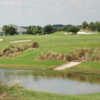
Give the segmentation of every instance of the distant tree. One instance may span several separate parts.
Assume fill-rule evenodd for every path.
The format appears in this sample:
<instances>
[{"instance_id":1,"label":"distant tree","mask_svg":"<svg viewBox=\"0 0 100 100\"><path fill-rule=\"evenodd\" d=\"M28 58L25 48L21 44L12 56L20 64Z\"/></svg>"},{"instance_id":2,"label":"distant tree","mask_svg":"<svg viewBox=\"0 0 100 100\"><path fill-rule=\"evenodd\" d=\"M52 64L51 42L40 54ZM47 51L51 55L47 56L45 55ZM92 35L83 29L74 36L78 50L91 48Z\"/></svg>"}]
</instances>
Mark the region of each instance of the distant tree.
<instances>
[{"instance_id":1,"label":"distant tree","mask_svg":"<svg viewBox=\"0 0 100 100\"><path fill-rule=\"evenodd\" d=\"M6 36L7 35L12 35L17 34L17 31L15 27L8 25L4 25L2 29Z\"/></svg>"},{"instance_id":2,"label":"distant tree","mask_svg":"<svg viewBox=\"0 0 100 100\"><path fill-rule=\"evenodd\" d=\"M96 24L93 22L91 22L88 26L91 31L96 31L97 29L96 28Z\"/></svg>"},{"instance_id":3,"label":"distant tree","mask_svg":"<svg viewBox=\"0 0 100 100\"><path fill-rule=\"evenodd\" d=\"M59 24L55 24L53 25L52 25L54 29L55 33L57 31L64 31L64 29L65 25Z\"/></svg>"},{"instance_id":4,"label":"distant tree","mask_svg":"<svg viewBox=\"0 0 100 100\"><path fill-rule=\"evenodd\" d=\"M28 26L30 27L27 27L27 34L32 34L32 29L33 31L32 26Z\"/></svg>"},{"instance_id":5,"label":"distant tree","mask_svg":"<svg viewBox=\"0 0 100 100\"><path fill-rule=\"evenodd\" d=\"M77 32L81 29L79 27L75 26L70 26L67 30L68 32L72 32L73 34L77 34Z\"/></svg>"},{"instance_id":6,"label":"distant tree","mask_svg":"<svg viewBox=\"0 0 100 100\"><path fill-rule=\"evenodd\" d=\"M74 25L67 25L63 27L63 31L67 31L68 32L71 26L72 27Z\"/></svg>"},{"instance_id":7,"label":"distant tree","mask_svg":"<svg viewBox=\"0 0 100 100\"><path fill-rule=\"evenodd\" d=\"M42 32L42 27L38 26L36 28L36 33L37 33L41 34Z\"/></svg>"},{"instance_id":8,"label":"distant tree","mask_svg":"<svg viewBox=\"0 0 100 100\"><path fill-rule=\"evenodd\" d=\"M2 29L6 36L7 35L9 34L9 27L6 25L4 25Z\"/></svg>"},{"instance_id":9,"label":"distant tree","mask_svg":"<svg viewBox=\"0 0 100 100\"><path fill-rule=\"evenodd\" d=\"M29 26L27 29L27 33L30 34L35 34L33 35L37 34L41 34L42 32L42 28L39 26Z\"/></svg>"},{"instance_id":10,"label":"distant tree","mask_svg":"<svg viewBox=\"0 0 100 100\"><path fill-rule=\"evenodd\" d=\"M86 29L88 26L88 24L85 20L82 24L82 29Z\"/></svg>"},{"instance_id":11,"label":"distant tree","mask_svg":"<svg viewBox=\"0 0 100 100\"><path fill-rule=\"evenodd\" d=\"M43 30L44 35L45 34L49 34L54 32L55 30L53 26L52 25L48 25L44 27Z\"/></svg>"},{"instance_id":12,"label":"distant tree","mask_svg":"<svg viewBox=\"0 0 100 100\"><path fill-rule=\"evenodd\" d=\"M96 22L95 25L96 25L96 29L99 33L100 31L100 22Z\"/></svg>"}]
</instances>

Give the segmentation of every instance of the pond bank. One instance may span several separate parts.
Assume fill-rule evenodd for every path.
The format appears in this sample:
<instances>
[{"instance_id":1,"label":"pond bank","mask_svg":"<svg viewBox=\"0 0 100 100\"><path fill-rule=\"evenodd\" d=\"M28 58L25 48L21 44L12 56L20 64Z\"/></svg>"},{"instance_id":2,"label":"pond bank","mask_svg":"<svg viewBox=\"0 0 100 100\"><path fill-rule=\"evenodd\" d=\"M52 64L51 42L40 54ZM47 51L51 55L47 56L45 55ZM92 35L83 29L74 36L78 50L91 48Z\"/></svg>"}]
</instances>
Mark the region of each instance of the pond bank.
<instances>
[{"instance_id":1,"label":"pond bank","mask_svg":"<svg viewBox=\"0 0 100 100\"><path fill-rule=\"evenodd\" d=\"M100 100L100 93L91 94L83 95L67 95L55 94L44 92L31 91L23 89L24 88L13 88L15 87L11 88L10 88L6 86L0 86L0 94L7 94L1 99L4 100Z\"/></svg>"},{"instance_id":2,"label":"pond bank","mask_svg":"<svg viewBox=\"0 0 100 100\"><path fill-rule=\"evenodd\" d=\"M22 64L0 64L0 68L3 69L13 69L17 70L15 69L22 70L28 70L37 71L36 74L40 74L41 76L42 73L46 73L44 74L48 76L53 76L57 75L60 76L65 74L66 76L66 73L76 73L85 74L96 75L100 75L100 67L99 69L100 63L96 63L92 62L93 63L89 62L91 63L86 62L82 62L81 64L76 67L69 68L64 70L54 71L55 70L53 69L58 67L54 65L55 66L47 66L41 65L42 66L32 65L28 64L30 65ZM96 66L98 67L95 67Z\"/></svg>"},{"instance_id":3,"label":"pond bank","mask_svg":"<svg viewBox=\"0 0 100 100\"><path fill-rule=\"evenodd\" d=\"M16 84L16 82L20 84L26 89L39 91L46 92L62 94L78 94L95 93L100 92L100 76L96 76L92 75L92 76L78 74L72 73L67 73L66 75L62 76L48 76L44 74L46 73L36 75L34 70L34 72L33 72L29 70L9 70L1 69L0 72L0 82L1 82L9 86L12 86L12 84ZM79 91L78 89L79 87Z\"/></svg>"}]
</instances>

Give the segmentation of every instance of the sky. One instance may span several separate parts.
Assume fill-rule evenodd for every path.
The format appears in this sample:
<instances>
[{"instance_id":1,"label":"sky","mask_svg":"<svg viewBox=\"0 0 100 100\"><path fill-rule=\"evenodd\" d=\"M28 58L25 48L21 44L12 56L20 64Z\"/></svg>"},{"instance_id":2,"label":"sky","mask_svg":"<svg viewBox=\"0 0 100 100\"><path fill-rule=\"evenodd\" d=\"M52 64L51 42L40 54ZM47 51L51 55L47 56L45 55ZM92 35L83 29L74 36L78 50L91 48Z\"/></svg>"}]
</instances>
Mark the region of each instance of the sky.
<instances>
[{"instance_id":1,"label":"sky","mask_svg":"<svg viewBox=\"0 0 100 100\"><path fill-rule=\"evenodd\" d=\"M0 26L7 24L14 24L23 26L30 25L39 25L56 24L73 24L78 25L82 23L85 20L89 22L92 21L100 21L100 0L0 0Z\"/></svg>"}]
</instances>

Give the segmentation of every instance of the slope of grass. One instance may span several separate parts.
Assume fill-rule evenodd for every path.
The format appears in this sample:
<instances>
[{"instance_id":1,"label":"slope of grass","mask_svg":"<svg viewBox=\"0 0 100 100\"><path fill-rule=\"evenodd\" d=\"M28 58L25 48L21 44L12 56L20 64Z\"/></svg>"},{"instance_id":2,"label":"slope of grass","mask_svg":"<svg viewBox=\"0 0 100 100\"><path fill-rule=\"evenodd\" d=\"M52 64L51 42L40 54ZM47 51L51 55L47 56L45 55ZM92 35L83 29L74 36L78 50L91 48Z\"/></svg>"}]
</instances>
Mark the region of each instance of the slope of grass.
<instances>
[{"instance_id":1,"label":"slope of grass","mask_svg":"<svg viewBox=\"0 0 100 100\"><path fill-rule=\"evenodd\" d=\"M45 93L33 91L24 90L23 88L11 88L0 86L0 96L2 99L3 100L100 100L100 93L93 94L81 95L66 95L54 94L43 92Z\"/></svg>"},{"instance_id":2,"label":"slope of grass","mask_svg":"<svg viewBox=\"0 0 100 100\"><path fill-rule=\"evenodd\" d=\"M6 48L8 45L12 45L12 44L11 41L20 40L32 40L32 42L24 43L19 43L13 44L13 45L17 45L30 44L35 41L39 43L40 46L41 47L33 50L29 50L25 51L18 56L14 58L0 58L0 63L1 67L9 68L11 65L11 68L27 68L31 69L38 68L49 68L64 64L66 62L60 61L54 61L56 60L49 61L51 60L45 61L37 61L33 59L36 58L42 53L44 53L44 54L49 51L50 51L63 54L68 54L70 52L75 50L79 48L100 48L100 36L99 34L87 35L64 35L64 32L56 32L56 33L48 35L34 36L36 35L22 35L18 36L18 35L15 36L1 37L0 38L2 38L5 40L1 42L0 43L0 49ZM91 68L98 69L99 69L99 63L97 62L93 62L91 64L87 62L86 64L82 63L79 68L83 68L81 67L84 66L87 68L93 69ZM93 64L93 67L89 67L89 66Z\"/></svg>"}]
</instances>

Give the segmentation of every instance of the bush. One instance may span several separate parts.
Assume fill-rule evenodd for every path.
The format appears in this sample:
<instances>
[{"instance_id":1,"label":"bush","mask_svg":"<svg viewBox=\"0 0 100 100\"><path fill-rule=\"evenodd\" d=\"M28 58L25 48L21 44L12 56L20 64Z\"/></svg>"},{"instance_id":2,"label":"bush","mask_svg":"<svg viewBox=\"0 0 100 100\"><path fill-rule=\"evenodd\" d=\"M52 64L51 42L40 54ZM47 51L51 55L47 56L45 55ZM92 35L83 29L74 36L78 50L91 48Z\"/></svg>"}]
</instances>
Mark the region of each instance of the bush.
<instances>
[{"instance_id":1,"label":"bush","mask_svg":"<svg viewBox=\"0 0 100 100\"><path fill-rule=\"evenodd\" d=\"M16 57L17 56L22 52L29 49L30 48L39 48L39 44L36 42L35 41L32 45L28 45L18 46L10 45L6 48L0 51L0 57Z\"/></svg>"},{"instance_id":2,"label":"bush","mask_svg":"<svg viewBox=\"0 0 100 100\"><path fill-rule=\"evenodd\" d=\"M48 25L43 28L43 32L44 34L48 34L53 33L55 29L54 28L52 25Z\"/></svg>"},{"instance_id":3,"label":"bush","mask_svg":"<svg viewBox=\"0 0 100 100\"><path fill-rule=\"evenodd\" d=\"M7 35L13 35L17 34L17 30L14 26L10 25L4 25L2 29L6 36Z\"/></svg>"},{"instance_id":4,"label":"bush","mask_svg":"<svg viewBox=\"0 0 100 100\"><path fill-rule=\"evenodd\" d=\"M79 49L73 52L70 52L70 53L66 55L62 54L58 54L53 52L42 53L38 59L43 60L55 60L66 61L70 61L68 62L73 61L100 61L100 49Z\"/></svg>"},{"instance_id":5,"label":"bush","mask_svg":"<svg viewBox=\"0 0 100 100\"><path fill-rule=\"evenodd\" d=\"M32 48L39 48L39 46L38 42L34 42L32 45Z\"/></svg>"},{"instance_id":6,"label":"bush","mask_svg":"<svg viewBox=\"0 0 100 100\"><path fill-rule=\"evenodd\" d=\"M38 34L42 34L42 28L39 26L29 26L27 29L27 34L31 34L35 35Z\"/></svg>"},{"instance_id":7,"label":"bush","mask_svg":"<svg viewBox=\"0 0 100 100\"><path fill-rule=\"evenodd\" d=\"M68 32L73 32L71 33L76 34L80 29L80 28L76 26L72 26L68 28Z\"/></svg>"}]
</instances>

